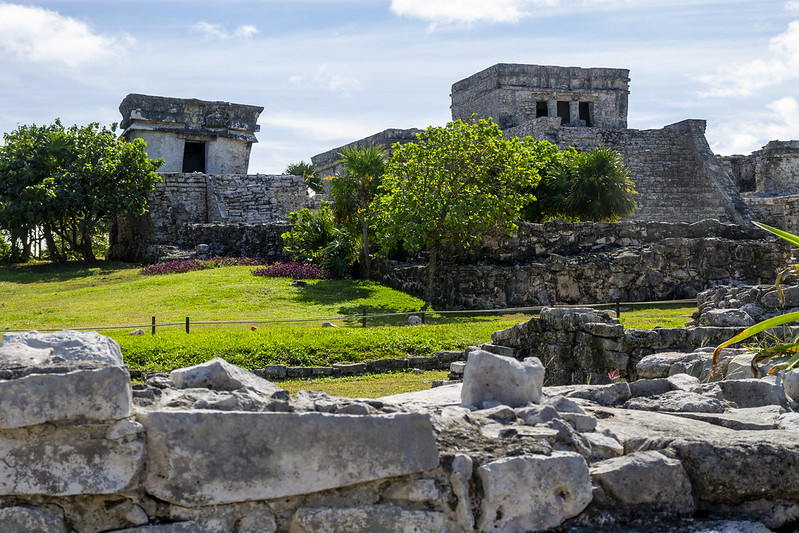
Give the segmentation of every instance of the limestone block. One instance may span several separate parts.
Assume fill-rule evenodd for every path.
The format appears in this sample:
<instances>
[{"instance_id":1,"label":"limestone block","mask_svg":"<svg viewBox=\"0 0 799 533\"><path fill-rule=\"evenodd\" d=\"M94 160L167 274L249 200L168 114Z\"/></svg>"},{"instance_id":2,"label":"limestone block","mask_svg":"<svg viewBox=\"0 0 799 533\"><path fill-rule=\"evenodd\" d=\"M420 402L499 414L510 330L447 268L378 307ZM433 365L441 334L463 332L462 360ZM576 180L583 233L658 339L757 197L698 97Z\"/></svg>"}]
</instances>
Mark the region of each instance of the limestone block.
<instances>
[{"instance_id":1,"label":"limestone block","mask_svg":"<svg viewBox=\"0 0 799 533\"><path fill-rule=\"evenodd\" d=\"M793 369L782 374L782 382L785 393L788 397L795 401L799 401L799 369Z\"/></svg>"},{"instance_id":2,"label":"limestone block","mask_svg":"<svg viewBox=\"0 0 799 533\"><path fill-rule=\"evenodd\" d=\"M405 533L427 532L432 533L450 533L457 530L457 526L445 513L433 511L409 511L394 505L373 505L345 508L332 508L326 507L298 509L295 513L290 528L290 533L368 532Z\"/></svg>"},{"instance_id":3,"label":"limestone block","mask_svg":"<svg viewBox=\"0 0 799 533\"><path fill-rule=\"evenodd\" d=\"M666 378L672 390L701 393L701 388L699 379L693 376L686 374L675 374Z\"/></svg>"},{"instance_id":4,"label":"limestone block","mask_svg":"<svg viewBox=\"0 0 799 533\"><path fill-rule=\"evenodd\" d=\"M170 378L177 388L206 388L219 391L233 391L246 387L259 392L268 397L280 397L288 400L288 392L274 384L232 364L220 358L215 358L207 362L190 367L175 370L170 373Z\"/></svg>"},{"instance_id":5,"label":"limestone block","mask_svg":"<svg viewBox=\"0 0 799 533\"><path fill-rule=\"evenodd\" d=\"M37 495L64 496L86 494L110 494L126 490L137 479L144 462L144 436L140 424L127 420L123 420L111 425L54 426L46 425L0 431L0 495Z\"/></svg>"},{"instance_id":6,"label":"limestone block","mask_svg":"<svg viewBox=\"0 0 799 533\"><path fill-rule=\"evenodd\" d=\"M33 348L42 349L52 348L54 356L68 361L87 360L99 361L118 366L124 365L120 347L114 340L94 332L83 332L68 330L64 330L57 332L44 334L33 331L21 333L5 333L0 347L7 344L23 344Z\"/></svg>"},{"instance_id":7,"label":"limestone block","mask_svg":"<svg viewBox=\"0 0 799 533\"><path fill-rule=\"evenodd\" d=\"M596 493L595 504L603 507L622 508L626 509L643 506L652 507L682 513L691 513L695 507L692 495L690 481L680 461L666 456L656 451L643 451L631 453L622 457L609 459L596 464L590 470L592 481L602 489Z\"/></svg>"},{"instance_id":8,"label":"limestone block","mask_svg":"<svg viewBox=\"0 0 799 533\"><path fill-rule=\"evenodd\" d=\"M497 355L481 350L474 350L469 353L461 393L461 402L466 405L480 406L487 401L496 401L514 407L520 407L530 403L540 403L545 371L544 367L537 358L528 358L521 362L515 359Z\"/></svg>"},{"instance_id":9,"label":"limestone block","mask_svg":"<svg viewBox=\"0 0 799 533\"><path fill-rule=\"evenodd\" d=\"M735 403L738 407L742 408L757 407L769 405L782 405L786 403L785 393L782 387L776 383L776 379L773 375L762 379L747 379L723 381L717 383L722 390L724 399Z\"/></svg>"},{"instance_id":10,"label":"limestone block","mask_svg":"<svg viewBox=\"0 0 799 533\"><path fill-rule=\"evenodd\" d=\"M453 492L457 499L457 504L455 510L455 517L457 522L464 531L472 531L474 526L474 517L470 495L470 484L473 473L473 462L471 458L463 454L456 454L453 458L451 469L452 471L450 478Z\"/></svg>"},{"instance_id":11,"label":"limestone block","mask_svg":"<svg viewBox=\"0 0 799 533\"><path fill-rule=\"evenodd\" d=\"M755 321L750 315L743 311L738 309L712 309L703 314L700 320L703 325L714 327L741 327L745 328L754 325Z\"/></svg>"},{"instance_id":12,"label":"limestone block","mask_svg":"<svg viewBox=\"0 0 799 533\"><path fill-rule=\"evenodd\" d=\"M544 423L556 418L560 418L559 414L551 405L535 405L531 406L519 408L515 410L517 417L523 420L525 424L534 425Z\"/></svg>"},{"instance_id":13,"label":"limestone block","mask_svg":"<svg viewBox=\"0 0 799 533\"><path fill-rule=\"evenodd\" d=\"M302 494L431 469L438 465L438 451L429 418L419 413L375 416L353 416L316 413L257 413L198 411L154 411L140 414L139 419L146 428L148 459L145 481L146 491L159 498L180 505L212 505L249 500L266 499Z\"/></svg>"},{"instance_id":14,"label":"limestone block","mask_svg":"<svg viewBox=\"0 0 799 533\"><path fill-rule=\"evenodd\" d=\"M629 409L649 411L682 412L709 413L721 413L725 411L726 405L723 401L696 393L675 390L653 397L643 397L633 398L625 403L625 407Z\"/></svg>"},{"instance_id":15,"label":"limestone block","mask_svg":"<svg viewBox=\"0 0 799 533\"><path fill-rule=\"evenodd\" d=\"M206 527L195 521L185 521L167 524L153 525L147 525L129 528L114 530L114 533L216 533L216 530Z\"/></svg>"},{"instance_id":16,"label":"limestone block","mask_svg":"<svg viewBox=\"0 0 799 533\"><path fill-rule=\"evenodd\" d=\"M588 466L581 455L569 452L555 452L550 456L537 456L530 455L501 459L477 468L485 492L481 506L481 518L477 529L482 532L544 530L558 526L565 520L582 512L592 499L591 485Z\"/></svg>"},{"instance_id":17,"label":"limestone block","mask_svg":"<svg viewBox=\"0 0 799 533\"><path fill-rule=\"evenodd\" d=\"M42 508L34 508L15 506L0 509L0 530L4 533L66 533L67 531L62 514L58 512Z\"/></svg>"},{"instance_id":18,"label":"limestone block","mask_svg":"<svg viewBox=\"0 0 799 533\"><path fill-rule=\"evenodd\" d=\"M0 380L0 429L9 429L60 421L101 422L121 419L130 416L132 397L130 378L124 368L117 366L107 366L94 369L73 371L62 374L33 374L10 380Z\"/></svg>"},{"instance_id":19,"label":"limestone block","mask_svg":"<svg viewBox=\"0 0 799 533\"><path fill-rule=\"evenodd\" d=\"M591 460L603 460L624 455L624 448L618 440L602 433L594 432L583 433L583 437L589 442L591 449Z\"/></svg>"},{"instance_id":20,"label":"limestone block","mask_svg":"<svg viewBox=\"0 0 799 533\"><path fill-rule=\"evenodd\" d=\"M672 390L671 385L667 378L656 378L654 379L640 379L629 383L632 397L647 397L662 394Z\"/></svg>"},{"instance_id":21,"label":"limestone block","mask_svg":"<svg viewBox=\"0 0 799 533\"><path fill-rule=\"evenodd\" d=\"M675 363L679 362L692 361L697 358L695 354L678 352L663 352L646 356L637 363L636 368L639 378L645 378L649 379L656 378L664 378L668 377L671 366Z\"/></svg>"}]
</instances>

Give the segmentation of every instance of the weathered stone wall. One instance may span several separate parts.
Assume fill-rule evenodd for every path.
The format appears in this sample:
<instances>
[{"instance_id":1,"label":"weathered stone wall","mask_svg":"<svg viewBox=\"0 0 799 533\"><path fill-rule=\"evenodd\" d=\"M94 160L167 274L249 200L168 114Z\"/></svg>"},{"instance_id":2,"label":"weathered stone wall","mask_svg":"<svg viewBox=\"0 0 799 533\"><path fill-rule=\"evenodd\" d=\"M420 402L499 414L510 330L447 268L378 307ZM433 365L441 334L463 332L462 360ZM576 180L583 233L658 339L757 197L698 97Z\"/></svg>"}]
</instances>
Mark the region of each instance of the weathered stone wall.
<instances>
[{"instance_id":1,"label":"weathered stone wall","mask_svg":"<svg viewBox=\"0 0 799 533\"><path fill-rule=\"evenodd\" d=\"M310 199L302 177L286 175L216 175L196 173L164 173L161 180L149 197L150 212L143 217L113 220L111 225L109 258L117 260L146 262L158 260L162 256L157 247L167 246L193 248L198 244L212 244L212 250L224 250L225 255L252 255L260 250L258 255L279 257L282 249L281 233L285 232L289 213L310 206Z\"/></svg>"},{"instance_id":2,"label":"weathered stone wall","mask_svg":"<svg viewBox=\"0 0 799 533\"><path fill-rule=\"evenodd\" d=\"M693 224L674 224L627 222L600 224L571 224L557 221L546 224L523 224L516 237L484 247L472 258L473 264L440 264L433 302L452 308L478 309L563 304L596 303L692 298L701 290L716 285L742 283L769 283L788 262L791 250L789 245L771 238L763 231L706 221ZM394 263L383 275L383 280L393 287L422 296L426 285L427 266Z\"/></svg>"},{"instance_id":3,"label":"weathered stone wall","mask_svg":"<svg viewBox=\"0 0 799 533\"><path fill-rule=\"evenodd\" d=\"M554 142L561 148L572 146L581 151L589 150L601 144L619 152L630 171L630 176L636 184L636 209L629 219L677 222L692 222L703 219L713 218L726 222L744 224L751 218L749 210L728 174L724 170L711 150L704 136L706 122L699 120L687 120L656 130L614 130L599 128L570 128L557 126L551 119L538 119L504 131L506 135L529 136Z\"/></svg>"}]
</instances>

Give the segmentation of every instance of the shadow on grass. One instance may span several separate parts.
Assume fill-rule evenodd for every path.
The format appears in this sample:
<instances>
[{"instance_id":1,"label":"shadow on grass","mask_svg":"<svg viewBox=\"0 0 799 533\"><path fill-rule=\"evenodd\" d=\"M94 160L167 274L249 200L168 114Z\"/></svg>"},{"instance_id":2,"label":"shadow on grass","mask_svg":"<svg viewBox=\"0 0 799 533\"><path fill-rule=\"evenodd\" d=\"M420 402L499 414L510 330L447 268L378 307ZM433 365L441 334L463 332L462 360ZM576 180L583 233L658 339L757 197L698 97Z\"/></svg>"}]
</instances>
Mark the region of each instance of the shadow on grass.
<instances>
[{"instance_id":1,"label":"shadow on grass","mask_svg":"<svg viewBox=\"0 0 799 533\"><path fill-rule=\"evenodd\" d=\"M297 291L296 299L300 302L312 305L329 305L372 297L376 291L365 283L355 280L320 280L305 287Z\"/></svg>"},{"instance_id":2,"label":"shadow on grass","mask_svg":"<svg viewBox=\"0 0 799 533\"><path fill-rule=\"evenodd\" d=\"M93 263L72 262L60 263L43 262L28 264L19 264L7 265L0 267L0 281L23 284L36 283L60 282L101 275L112 275L121 269L126 265L117 262L109 263L100 261Z\"/></svg>"}]
</instances>

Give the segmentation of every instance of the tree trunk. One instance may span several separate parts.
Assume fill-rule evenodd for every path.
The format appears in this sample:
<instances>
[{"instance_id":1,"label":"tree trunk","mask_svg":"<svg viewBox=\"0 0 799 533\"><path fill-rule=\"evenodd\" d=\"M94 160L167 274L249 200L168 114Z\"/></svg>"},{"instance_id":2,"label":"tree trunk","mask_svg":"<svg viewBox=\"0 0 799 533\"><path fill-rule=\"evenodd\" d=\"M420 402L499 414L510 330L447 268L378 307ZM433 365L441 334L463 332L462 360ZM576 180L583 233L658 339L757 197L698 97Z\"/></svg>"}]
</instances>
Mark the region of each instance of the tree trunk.
<instances>
[{"instance_id":1,"label":"tree trunk","mask_svg":"<svg viewBox=\"0 0 799 533\"><path fill-rule=\"evenodd\" d=\"M43 233L44 237L49 253L51 260L55 262L63 262L63 257L58 248L53 235L52 230L49 224L45 224L43 228Z\"/></svg>"},{"instance_id":2,"label":"tree trunk","mask_svg":"<svg viewBox=\"0 0 799 533\"><path fill-rule=\"evenodd\" d=\"M84 262L90 263L96 261L96 257L94 255L92 247L92 235L88 225L81 228L80 237L81 241L79 244L81 256L82 255Z\"/></svg>"},{"instance_id":3,"label":"tree trunk","mask_svg":"<svg viewBox=\"0 0 799 533\"><path fill-rule=\"evenodd\" d=\"M432 307L433 293L434 284L437 266L437 246L433 245L429 250L429 254L428 277L426 291L426 304Z\"/></svg>"},{"instance_id":4,"label":"tree trunk","mask_svg":"<svg viewBox=\"0 0 799 533\"><path fill-rule=\"evenodd\" d=\"M362 237L361 254L361 269L363 279L368 279L371 274L369 253L368 230L368 219L364 216L361 220Z\"/></svg>"}]
</instances>

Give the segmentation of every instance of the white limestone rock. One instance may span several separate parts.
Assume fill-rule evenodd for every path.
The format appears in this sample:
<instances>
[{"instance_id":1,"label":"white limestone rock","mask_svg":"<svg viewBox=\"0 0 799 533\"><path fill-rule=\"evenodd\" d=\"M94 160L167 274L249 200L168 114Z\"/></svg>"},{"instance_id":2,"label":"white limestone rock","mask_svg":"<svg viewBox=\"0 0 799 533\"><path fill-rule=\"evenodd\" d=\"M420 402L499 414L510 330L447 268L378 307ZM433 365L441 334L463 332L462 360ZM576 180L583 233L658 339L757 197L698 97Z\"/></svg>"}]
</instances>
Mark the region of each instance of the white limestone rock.
<instances>
[{"instance_id":1,"label":"white limestone rock","mask_svg":"<svg viewBox=\"0 0 799 533\"><path fill-rule=\"evenodd\" d=\"M247 500L268 499L303 494L432 469L438 465L438 450L429 417L418 413L368 416L333 415L318 413L256 413L200 411L154 411L139 414L139 419L146 429L148 459L144 485L147 492L161 499L184 506L221 504Z\"/></svg>"},{"instance_id":2,"label":"white limestone rock","mask_svg":"<svg viewBox=\"0 0 799 533\"><path fill-rule=\"evenodd\" d=\"M621 508L627 510L638 507L648 507L688 514L692 512L695 506L691 490L691 483L680 461L666 456L656 451L642 451L628 454L621 457L609 459L596 464L590 470L592 481L601 489L595 493L595 505L607 508Z\"/></svg>"},{"instance_id":3,"label":"white limestone rock","mask_svg":"<svg viewBox=\"0 0 799 533\"><path fill-rule=\"evenodd\" d=\"M788 402L783 387L777 384L776 376L768 376L761 379L753 379L725 380L717 383L722 390L724 399L734 403L741 408L759 407L769 405L784 405Z\"/></svg>"},{"instance_id":4,"label":"white limestone rock","mask_svg":"<svg viewBox=\"0 0 799 533\"><path fill-rule=\"evenodd\" d=\"M371 532L400 533L450 533L457 530L457 526L445 513L434 511L418 511L406 510L391 504L338 508L321 507L315 508L300 508L295 513L289 531L291 533Z\"/></svg>"},{"instance_id":5,"label":"white limestone rock","mask_svg":"<svg viewBox=\"0 0 799 533\"><path fill-rule=\"evenodd\" d=\"M544 530L558 526L565 520L575 516L584 510L593 498L588 466L582 456L569 452L553 452L551 456L528 455L501 459L479 467L478 472L483 485L484 495L481 507L481 517L477 529L482 532Z\"/></svg>"},{"instance_id":6,"label":"white limestone rock","mask_svg":"<svg viewBox=\"0 0 799 533\"><path fill-rule=\"evenodd\" d=\"M178 389L193 388L206 388L218 391L233 391L246 387L259 392L268 397L279 397L283 399L288 399L287 391L270 382L255 375L220 358L215 358L207 362L190 367L178 369L171 372L169 377Z\"/></svg>"},{"instance_id":7,"label":"white limestone rock","mask_svg":"<svg viewBox=\"0 0 799 533\"><path fill-rule=\"evenodd\" d=\"M61 426L41 425L33 427L0 431L0 495L30 495L67 496L87 494L111 494L129 489L137 479L144 462L144 435L140 425L127 419L110 425L98 424L75 426Z\"/></svg>"},{"instance_id":8,"label":"white limestone rock","mask_svg":"<svg viewBox=\"0 0 799 533\"><path fill-rule=\"evenodd\" d=\"M540 403L545 371L544 367L537 358L528 358L521 362L515 359L497 355L480 349L469 352L461 393L461 400L464 405L482 406L484 402L498 402L513 407L520 407L530 403Z\"/></svg>"},{"instance_id":9,"label":"white limestone rock","mask_svg":"<svg viewBox=\"0 0 799 533\"><path fill-rule=\"evenodd\" d=\"M63 330L55 333L39 333L34 331L21 333L5 333L0 346L11 344L23 344L35 349L52 349L52 356L68 361L82 361L89 360L103 362L112 365L123 366L121 350L117 342L96 332L83 332L68 330Z\"/></svg>"},{"instance_id":10,"label":"white limestone rock","mask_svg":"<svg viewBox=\"0 0 799 533\"><path fill-rule=\"evenodd\" d=\"M675 390L657 396L632 398L624 404L626 408L634 410L653 411L682 412L717 413L721 413L725 411L727 406L723 401L696 393Z\"/></svg>"},{"instance_id":11,"label":"white limestone rock","mask_svg":"<svg viewBox=\"0 0 799 533\"><path fill-rule=\"evenodd\" d=\"M636 365L636 370L639 378L653 379L654 378L668 378L670 371L673 364L677 363L694 361L697 357L696 354L679 352L662 352L643 357Z\"/></svg>"},{"instance_id":12,"label":"white limestone rock","mask_svg":"<svg viewBox=\"0 0 799 533\"><path fill-rule=\"evenodd\" d=\"M31 374L15 379L0 381L0 429L7 429L38 425L47 422L104 422L122 419L130 416L132 399L130 378L126 370L119 366L103 366L95 369L78 370L65 373Z\"/></svg>"},{"instance_id":13,"label":"white limestone rock","mask_svg":"<svg viewBox=\"0 0 799 533\"><path fill-rule=\"evenodd\" d=\"M792 369L782 374L782 384L786 395L794 401L799 401L799 369Z\"/></svg>"}]
</instances>

